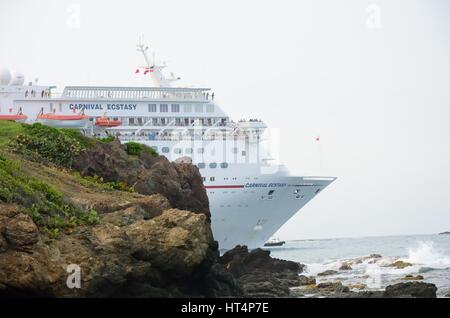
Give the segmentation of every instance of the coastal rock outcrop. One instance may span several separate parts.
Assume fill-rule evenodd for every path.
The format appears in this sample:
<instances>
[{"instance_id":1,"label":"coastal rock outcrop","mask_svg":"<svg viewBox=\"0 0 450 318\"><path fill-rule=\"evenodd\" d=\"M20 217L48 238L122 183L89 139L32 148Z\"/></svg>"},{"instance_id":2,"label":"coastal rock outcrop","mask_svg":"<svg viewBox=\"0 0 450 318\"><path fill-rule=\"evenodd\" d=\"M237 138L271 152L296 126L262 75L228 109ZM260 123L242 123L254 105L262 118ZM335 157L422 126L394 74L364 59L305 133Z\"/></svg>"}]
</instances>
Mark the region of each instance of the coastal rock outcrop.
<instances>
[{"instance_id":1,"label":"coastal rock outcrop","mask_svg":"<svg viewBox=\"0 0 450 318\"><path fill-rule=\"evenodd\" d=\"M250 252L246 246L236 246L235 248L223 254L219 261L224 267L225 271L233 275L237 280L242 288L244 296L251 297L286 297L290 296L290 287L312 284L315 280L299 274L303 271L304 265L295 262L277 259L270 256L270 251L259 249L255 249Z\"/></svg>"},{"instance_id":2,"label":"coastal rock outcrop","mask_svg":"<svg viewBox=\"0 0 450 318\"><path fill-rule=\"evenodd\" d=\"M60 235L58 239L50 240L39 232L30 217L16 210L16 215L6 215L1 205L1 225L6 225L0 237L5 239L7 246L0 254L0 283L3 287L0 291L0 296L83 297L147 297L222 296L239 295L240 290L233 278L216 269L210 269L218 257L217 246L213 240L211 231L205 215L176 209L165 210L161 215L148 220L142 219L125 226L119 227L109 223L101 223L92 227L82 226L72 233ZM70 277L69 268L72 263L81 270L79 288L69 288L67 282Z\"/></svg>"},{"instance_id":3,"label":"coastal rock outcrop","mask_svg":"<svg viewBox=\"0 0 450 318\"><path fill-rule=\"evenodd\" d=\"M404 283L400 283L392 285L387 286L384 293L384 298L407 298L411 297L416 298L436 298L437 289L435 285L430 283L420 282L408 282Z\"/></svg>"},{"instance_id":4,"label":"coastal rock outcrop","mask_svg":"<svg viewBox=\"0 0 450 318\"><path fill-rule=\"evenodd\" d=\"M187 163L171 163L164 157L158 156L149 148L138 144L122 145L115 141L102 141L86 138L76 131L56 129L38 124L32 125L18 125L14 127L20 134L16 136L12 135L10 141L2 140L4 146L0 150L0 296L67 297L213 297L238 296L242 294L239 284L218 260L220 256L217 243L212 236L208 199L197 167Z\"/></svg>"},{"instance_id":5,"label":"coastal rock outcrop","mask_svg":"<svg viewBox=\"0 0 450 318\"><path fill-rule=\"evenodd\" d=\"M209 203L198 168L188 163L172 163L163 156L155 156L143 151L137 155L128 155L127 150L127 144L120 144L117 140L107 143L97 142L92 146L81 151L73 161L72 168L87 176L97 176L108 182L122 182L131 187L140 194L149 195L158 193L167 198L173 207L197 213L204 213L210 220Z\"/></svg>"}]
</instances>

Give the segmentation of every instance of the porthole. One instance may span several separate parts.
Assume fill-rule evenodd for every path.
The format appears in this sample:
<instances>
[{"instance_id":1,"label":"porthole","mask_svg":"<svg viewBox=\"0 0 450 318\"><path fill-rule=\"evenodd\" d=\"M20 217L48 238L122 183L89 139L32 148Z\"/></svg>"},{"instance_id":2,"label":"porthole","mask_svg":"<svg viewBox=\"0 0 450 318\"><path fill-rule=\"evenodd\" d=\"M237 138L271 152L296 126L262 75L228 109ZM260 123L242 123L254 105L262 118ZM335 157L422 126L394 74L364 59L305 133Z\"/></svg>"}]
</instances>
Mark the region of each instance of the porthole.
<instances>
[{"instance_id":1,"label":"porthole","mask_svg":"<svg viewBox=\"0 0 450 318\"><path fill-rule=\"evenodd\" d=\"M182 153L182 149L180 148L174 148L173 150L175 154L181 154Z\"/></svg>"},{"instance_id":2,"label":"porthole","mask_svg":"<svg viewBox=\"0 0 450 318\"><path fill-rule=\"evenodd\" d=\"M205 163L198 163L197 166L200 170L201 169L205 168L206 164L205 166Z\"/></svg>"},{"instance_id":3,"label":"porthole","mask_svg":"<svg viewBox=\"0 0 450 318\"><path fill-rule=\"evenodd\" d=\"M162 149L162 153L169 153L170 150L169 147L163 147Z\"/></svg>"},{"instance_id":4,"label":"porthole","mask_svg":"<svg viewBox=\"0 0 450 318\"><path fill-rule=\"evenodd\" d=\"M209 165L210 169L211 167L212 169L217 167L217 164L213 162L214 163L210 163Z\"/></svg>"},{"instance_id":5,"label":"porthole","mask_svg":"<svg viewBox=\"0 0 450 318\"><path fill-rule=\"evenodd\" d=\"M224 162L220 164L220 167L223 168L228 168L228 163Z\"/></svg>"},{"instance_id":6,"label":"porthole","mask_svg":"<svg viewBox=\"0 0 450 318\"><path fill-rule=\"evenodd\" d=\"M185 153L188 154L192 154L193 153L193 149L191 148L185 148Z\"/></svg>"}]
</instances>

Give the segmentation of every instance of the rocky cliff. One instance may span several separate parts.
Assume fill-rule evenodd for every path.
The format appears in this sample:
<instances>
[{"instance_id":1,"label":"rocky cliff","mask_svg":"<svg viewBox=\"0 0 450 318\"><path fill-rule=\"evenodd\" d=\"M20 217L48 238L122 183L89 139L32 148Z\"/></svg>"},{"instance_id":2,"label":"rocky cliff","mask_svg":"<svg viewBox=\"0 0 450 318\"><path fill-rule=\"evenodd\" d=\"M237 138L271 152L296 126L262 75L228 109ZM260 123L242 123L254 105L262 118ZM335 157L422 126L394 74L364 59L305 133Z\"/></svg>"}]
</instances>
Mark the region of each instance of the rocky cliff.
<instances>
[{"instance_id":1,"label":"rocky cliff","mask_svg":"<svg viewBox=\"0 0 450 318\"><path fill-rule=\"evenodd\" d=\"M0 296L89 297L115 296L136 297L227 296L241 294L241 290L231 274L226 272L218 262L219 252L211 231L208 201L199 172L195 166L181 163L171 163L148 148L131 144L127 146L114 141L101 141L86 138L74 131L64 131L38 125L0 124L10 127L0 127Z\"/></svg>"}]
</instances>

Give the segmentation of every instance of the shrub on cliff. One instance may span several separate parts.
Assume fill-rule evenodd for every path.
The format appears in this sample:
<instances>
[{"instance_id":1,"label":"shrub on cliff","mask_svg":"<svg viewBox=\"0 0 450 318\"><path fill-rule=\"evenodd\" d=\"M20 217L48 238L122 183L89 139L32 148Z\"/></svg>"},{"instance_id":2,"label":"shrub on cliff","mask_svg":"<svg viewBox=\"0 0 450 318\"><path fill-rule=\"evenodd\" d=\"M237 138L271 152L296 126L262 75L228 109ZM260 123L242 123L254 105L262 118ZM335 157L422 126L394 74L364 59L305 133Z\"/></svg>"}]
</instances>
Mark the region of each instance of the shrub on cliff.
<instances>
[{"instance_id":1,"label":"shrub on cliff","mask_svg":"<svg viewBox=\"0 0 450 318\"><path fill-rule=\"evenodd\" d=\"M0 201L7 203L16 203L23 207L32 217L34 222L45 232L51 236L56 236L61 229L68 229L83 224L93 224L98 222L99 218L95 211L84 211L77 208L64 200L63 195L46 183L26 175L22 172L19 164L0 155Z\"/></svg>"},{"instance_id":2,"label":"shrub on cliff","mask_svg":"<svg viewBox=\"0 0 450 318\"><path fill-rule=\"evenodd\" d=\"M31 160L46 163L52 163L68 167L72 165L73 160L82 150L91 146L95 141L84 136L77 130L71 129L58 129L36 123L32 125L22 125L23 131L9 142L8 146L10 150L23 155Z\"/></svg>"},{"instance_id":3,"label":"shrub on cliff","mask_svg":"<svg viewBox=\"0 0 450 318\"><path fill-rule=\"evenodd\" d=\"M143 152L145 152L149 154L154 157L158 157L158 153L152 148L147 146L140 143L134 142L129 142L127 143L126 144L126 150L128 155L133 155L138 156Z\"/></svg>"}]
</instances>

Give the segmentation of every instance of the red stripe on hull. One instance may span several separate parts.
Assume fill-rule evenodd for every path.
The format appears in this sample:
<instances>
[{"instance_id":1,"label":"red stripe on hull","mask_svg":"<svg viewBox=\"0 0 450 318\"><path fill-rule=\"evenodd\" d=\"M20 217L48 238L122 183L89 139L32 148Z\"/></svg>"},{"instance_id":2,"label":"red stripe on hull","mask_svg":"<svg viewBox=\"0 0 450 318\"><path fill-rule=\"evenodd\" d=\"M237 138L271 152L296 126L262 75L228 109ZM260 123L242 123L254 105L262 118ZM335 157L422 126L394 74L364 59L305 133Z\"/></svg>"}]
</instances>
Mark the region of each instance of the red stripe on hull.
<instances>
[{"instance_id":1,"label":"red stripe on hull","mask_svg":"<svg viewBox=\"0 0 450 318\"><path fill-rule=\"evenodd\" d=\"M222 185L220 186L205 186L206 189L218 189L222 188L226 189L233 188L244 188L244 185Z\"/></svg>"}]
</instances>

